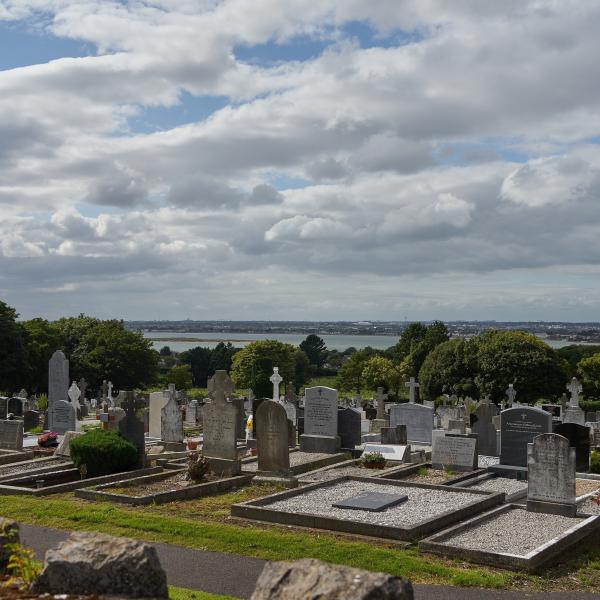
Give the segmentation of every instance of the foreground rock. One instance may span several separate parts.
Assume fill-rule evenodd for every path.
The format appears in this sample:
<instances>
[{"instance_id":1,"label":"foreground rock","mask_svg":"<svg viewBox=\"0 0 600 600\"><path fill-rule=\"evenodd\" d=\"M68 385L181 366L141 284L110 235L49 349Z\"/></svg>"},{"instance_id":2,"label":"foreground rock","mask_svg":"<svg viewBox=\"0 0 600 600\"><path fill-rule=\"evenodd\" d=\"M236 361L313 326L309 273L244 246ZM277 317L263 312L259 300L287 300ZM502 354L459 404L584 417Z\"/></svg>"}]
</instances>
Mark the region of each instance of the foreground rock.
<instances>
[{"instance_id":1,"label":"foreground rock","mask_svg":"<svg viewBox=\"0 0 600 600\"><path fill-rule=\"evenodd\" d=\"M126 538L119 538L101 534L84 532L75 532L55 549L49 550L46 554L44 568L41 574L32 587L32 591L39 593L82 595L88 594L107 595L134 598L168 598L168 592L166 575L160 564L155 549L146 543Z\"/></svg>"},{"instance_id":2,"label":"foreground rock","mask_svg":"<svg viewBox=\"0 0 600 600\"><path fill-rule=\"evenodd\" d=\"M266 564L260 576L251 600L413 600L413 590L411 584L399 578L381 573L375 573L349 567L330 565L314 559L306 559L293 562L272 562Z\"/></svg>"}]
</instances>

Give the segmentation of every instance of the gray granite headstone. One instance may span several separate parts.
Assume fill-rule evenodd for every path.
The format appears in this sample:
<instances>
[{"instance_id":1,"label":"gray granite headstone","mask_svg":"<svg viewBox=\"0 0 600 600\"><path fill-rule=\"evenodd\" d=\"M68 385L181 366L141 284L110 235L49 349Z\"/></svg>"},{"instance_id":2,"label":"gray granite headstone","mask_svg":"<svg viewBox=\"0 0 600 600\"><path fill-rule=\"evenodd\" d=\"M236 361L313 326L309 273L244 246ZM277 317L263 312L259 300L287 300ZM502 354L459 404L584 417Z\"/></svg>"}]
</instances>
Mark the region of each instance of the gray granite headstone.
<instances>
[{"instance_id":1,"label":"gray granite headstone","mask_svg":"<svg viewBox=\"0 0 600 600\"><path fill-rule=\"evenodd\" d=\"M505 465L527 467L527 444L532 443L535 437L552 431L552 415L540 409L522 406L501 411L501 443L500 464Z\"/></svg>"},{"instance_id":2,"label":"gray granite headstone","mask_svg":"<svg viewBox=\"0 0 600 600\"><path fill-rule=\"evenodd\" d=\"M57 350L52 356L49 362L49 373L48 399L49 407L55 401L62 400L66 401L68 397L69 381L69 362L62 351Z\"/></svg>"},{"instance_id":3,"label":"gray granite headstone","mask_svg":"<svg viewBox=\"0 0 600 600\"><path fill-rule=\"evenodd\" d=\"M497 456L497 434L496 426L493 421L493 417L497 416L499 411L497 406L490 402L481 402L477 407L474 413L473 423L471 428L472 432L478 434L478 450L480 454L488 456Z\"/></svg>"},{"instance_id":4,"label":"gray granite headstone","mask_svg":"<svg viewBox=\"0 0 600 600\"><path fill-rule=\"evenodd\" d=\"M377 492L363 492L350 498L332 504L333 507L337 508L355 510L360 510L372 512L381 512L404 502L409 498L404 494L396 494Z\"/></svg>"},{"instance_id":5,"label":"gray granite headstone","mask_svg":"<svg viewBox=\"0 0 600 600\"><path fill-rule=\"evenodd\" d=\"M15 416L19 417L23 416L24 408L23 406L25 401L24 399L16 397L8 398L7 407L7 412Z\"/></svg>"},{"instance_id":6,"label":"gray granite headstone","mask_svg":"<svg viewBox=\"0 0 600 600\"><path fill-rule=\"evenodd\" d=\"M71 403L65 400L57 400L48 408L48 419L50 424L48 428L52 431L62 435L68 431L76 431L76 416L75 409Z\"/></svg>"},{"instance_id":7,"label":"gray granite headstone","mask_svg":"<svg viewBox=\"0 0 600 600\"><path fill-rule=\"evenodd\" d=\"M269 474L285 476L290 476L288 419L284 408L280 403L272 400L265 400L260 406L257 412L257 435L258 469L261 475Z\"/></svg>"},{"instance_id":8,"label":"gray granite headstone","mask_svg":"<svg viewBox=\"0 0 600 600\"><path fill-rule=\"evenodd\" d=\"M401 445L405 445L408 443L406 425L397 425L394 427L382 427L380 431L381 435L381 444Z\"/></svg>"},{"instance_id":9,"label":"gray granite headstone","mask_svg":"<svg viewBox=\"0 0 600 600\"><path fill-rule=\"evenodd\" d=\"M406 425L407 433L408 442L419 442L427 444L431 444L432 440L432 434L434 423L434 409L417 404L407 403L391 407L390 412L390 426L394 427L398 425Z\"/></svg>"},{"instance_id":10,"label":"gray granite headstone","mask_svg":"<svg viewBox=\"0 0 600 600\"><path fill-rule=\"evenodd\" d=\"M538 435L527 447L528 469L528 481L527 510L574 517L576 513L576 482L575 449L569 446L569 441L560 435L551 433Z\"/></svg>"},{"instance_id":11,"label":"gray granite headstone","mask_svg":"<svg viewBox=\"0 0 600 600\"><path fill-rule=\"evenodd\" d=\"M431 460L433 468L447 468L459 472L472 471L478 468L478 442L476 434L461 435L457 434L447 434L443 436L437 436L433 439Z\"/></svg>"},{"instance_id":12,"label":"gray granite headstone","mask_svg":"<svg viewBox=\"0 0 600 600\"><path fill-rule=\"evenodd\" d=\"M334 453L338 451L341 443L338 434L338 409L337 390L326 387L319 386L305 389L304 424L304 433L300 439L300 446L302 451L311 452Z\"/></svg>"},{"instance_id":13,"label":"gray granite headstone","mask_svg":"<svg viewBox=\"0 0 600 600\"><path fill-rule=\"evenodd\" d=\"M167 443L183 443L183 422L181 410L175 398L175 394L170 393L170 397L167 403L161 410L161 440Z\"/></svg>"},{"instance_id":14,"label":"gray granite headstone","mask_svg":"<svg viewBox=\"0 0 600 600\"><path fill-rule=\"evenodd\" d=\"M0 420L0 448L3 449L20 451L23 450L23 422L15 420Z\"/></svg>"},{"instance_id":15,"label":"gray granite headstone","mask_svg":"<svg viewBox=\"0 0 600 600\"><path fill-rule=\"evenodd\" d=\"M343 408L338 410L338 432L341 442L341 448L346 449L354 449L356 446L361 444L361 423L362 411L352 408Z\"/></svg>"},{"instance_id":16,"label":"gray granite headstone","mask_svg":"<svg viewBox=\"0 0 600 600\"><path fill-rule=\"evenodd\" d=\"M145 464L145 423L143 417L138 416L147 406L145 401L136 398L134 391L125 391L123 400L120 408L125 411L125 416L119 421L118 425L120 434L137 448L138 452L138 465L141 469Z\"/></svg>"}]
</instances>

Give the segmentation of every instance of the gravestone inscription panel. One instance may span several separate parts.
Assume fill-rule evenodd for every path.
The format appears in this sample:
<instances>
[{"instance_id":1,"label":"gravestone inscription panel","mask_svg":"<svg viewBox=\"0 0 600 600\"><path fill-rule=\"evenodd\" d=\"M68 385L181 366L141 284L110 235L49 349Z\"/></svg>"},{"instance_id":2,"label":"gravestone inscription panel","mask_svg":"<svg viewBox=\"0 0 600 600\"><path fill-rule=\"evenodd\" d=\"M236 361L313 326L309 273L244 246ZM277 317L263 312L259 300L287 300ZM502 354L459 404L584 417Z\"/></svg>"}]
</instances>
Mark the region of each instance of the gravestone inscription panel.
<instances>
[{"instance_id":1,"label":"gravestone inscription panel","mask_svg":"<svg viewBox=\"0 0 600 600\"><path fill-rule=\"evenodd\" d=\"M532 443L535 437L552 431L552 415L540 409L520 406L502 411L501 416L501 445L500 464L506 465L527 467L527 444Z\"/></svg>"},{"instance_id":2,"label":"gravestone inscription panel","mask_svg":"<svg viewBox=\"0 0 600 600\"><path fill-rule=\"evenodd\" d=\"M457 434L447 434L443 436L437 436L433 439L432 452L432 466L437 469L446 468L459 472L472 471L478 468L478 442L476 434L459 435Z\"/></svg>"},{"instance_id":3,"label":"gravestone inscription panel","mask_svg":"<svg viewBox=\"0 0 600 600\"><path fill-rule=\"evenodd\" d=\"M15 420L0 420L0 448L2 449L19 451L23 450L23 422Z\"/></svg>"}]
</instances>

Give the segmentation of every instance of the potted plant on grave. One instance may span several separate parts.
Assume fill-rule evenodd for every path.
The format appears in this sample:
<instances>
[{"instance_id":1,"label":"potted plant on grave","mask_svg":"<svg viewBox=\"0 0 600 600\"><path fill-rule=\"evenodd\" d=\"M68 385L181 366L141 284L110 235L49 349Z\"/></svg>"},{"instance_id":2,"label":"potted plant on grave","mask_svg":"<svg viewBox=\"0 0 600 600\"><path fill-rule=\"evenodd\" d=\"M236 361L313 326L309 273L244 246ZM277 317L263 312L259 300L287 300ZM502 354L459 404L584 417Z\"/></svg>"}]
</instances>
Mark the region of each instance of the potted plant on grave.
<instances>
[{"instance_id":1,"label":"potted plant on grave","mask_svg":"<svg viewBox=\"0 0 600 600\"><path fill-rule=\"evenodd\" d=\"M189 451L193 451L197 450L199 442L197 440L193 440L188 438L186 441L187 448Z\"/></svg>"},{"instance_id":2,"label":"potted plant on grave","mask_svg":"<svg viewBox=\"0 0 600 600\"><path fill-rule=\"evenodd\" d=\"M58 446L58 433L54 432L46 432L39 436L37 440L39 446L46 448Z\"/></svg>"},{"instance_id":3,"label":"potted plant on grave","mask_svg":"<svg viewBox=\"0 0 600 600\"><path fill-rule=\"evenodd\" d=\"M378 452L364 453L361 459L361 463L364 468L373 469L382 469L385 467L386 461L384 457L381 453Z\"/></svg>"}]
</instances>

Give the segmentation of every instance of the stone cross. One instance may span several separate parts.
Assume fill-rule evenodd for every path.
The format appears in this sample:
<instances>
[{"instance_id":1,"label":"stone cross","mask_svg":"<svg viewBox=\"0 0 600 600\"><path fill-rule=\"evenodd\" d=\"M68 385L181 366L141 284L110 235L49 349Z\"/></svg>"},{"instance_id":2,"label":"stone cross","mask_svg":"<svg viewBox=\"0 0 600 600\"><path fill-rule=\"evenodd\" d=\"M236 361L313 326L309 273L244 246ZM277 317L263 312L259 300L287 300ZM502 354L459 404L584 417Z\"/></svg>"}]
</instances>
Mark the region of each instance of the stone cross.
<instances>
[{"instance_id":1,"label":"stone cross","mask_svg":"<svg viewBox=\"0 0 600 600\"><path fill-rule=\"evenodd\" d=\"M107 381L105 380L104 379L101 388L101 400L105 400L107 398L108 394L108 390Z\"/></svg>"},{"instance_id":2,"label":"stone cross","mask_svg":"<svg viewBox=\"0 0 600 600\"><path fill-rule=\"evenodd\" d=\"M279 387L283 379L279 374L279 367L273 367L273 374L270 378L270 380L273 385L273 398L272 396L273 401L279 402L280 399L279 394Z\"/></svg>"},{"instance_id":3,"label":"stone cross","mask_svg":"<svg viewBox=\"0 0 600 600\"><path fill-rule=\"evenodd\" d=\"M86 392L88 385L85 379L85 378L82 377L78 383L78 387L79 387L81 393L80 397L84 400L85 400Z\"/></svg>"},{"instance_id":4,"label":"stone cross","mask_svg":"<svg viewBox=\"0 0 600 600\"><path fill-rule=\"evenodd\" d=\"M569 407L579 407L579 395L582 391L582 387L576 377L573 377L570 384L567 384L567 388L571 393L571 397L569 401Z\"/></svg>"},{"instance_id":5,"label":"stone cross","mask_svg":"<svg viewBox=\"0 0 600 600\"><path fill-rule=\"evenodd\" d=\"M388 394L383 394L383 387L378 387L374 398L377 402L377 407L376 419L385 419L385 401L388 397Z\"/></svg>"},{"instance_id":6,"label":"stone cross","mask_svg":"<svg viewBox=\"0 0 600 600\"><path fill-rule=\"evenodd\" d=\"M234 386L232 381L225 370L218 370L208 381L208 392L216 403L223 403L230 397L234 390Z\"/></svg>"},{"instance_id":7,"label":"stone cross","mask_svg":"<svg viewBox=\"0 0 600 600\"><path fill-rule=\"evenodd\" d=\"M113 404L112 395L113 385L111 381L108 381L107 388L107 397L108 401L111 405Z\"/></svg>"},{"instance_id":8,"label":"stone cross","mask_svg":"<svg viewBox=\"0 0 600 600\"><path fill-rule=\"evenodd\" d=\"M405 383L405 387L410 389L409 390L409 402L411 403L415 403L416 399L416 391L420 386L420 384L416 382L415 378L411 377L409 381Z\"/></svg>"},{"instance_id":9,"label":"stone cross","mask_svg":"<svg viewBox=\"0 0 600 600\"><path fill-rule=\"evenodd\" d=\"M22 398L28 399L26 398L28 398L27 393L28 392L24 389L23 390L22 388L17 397Z\"/></svg>"},{"instance_id":10,"label":"stone cross","mask_svg":"<svg viewBox=\"0 0 600 600\"><path fill-rule=\"evenodd\" d=\"M505 391L506 395L508 399L508 406L510 407L513 405L517 392L514 388L514 384L510 383Z\"/></svg>"}]
</instances>

